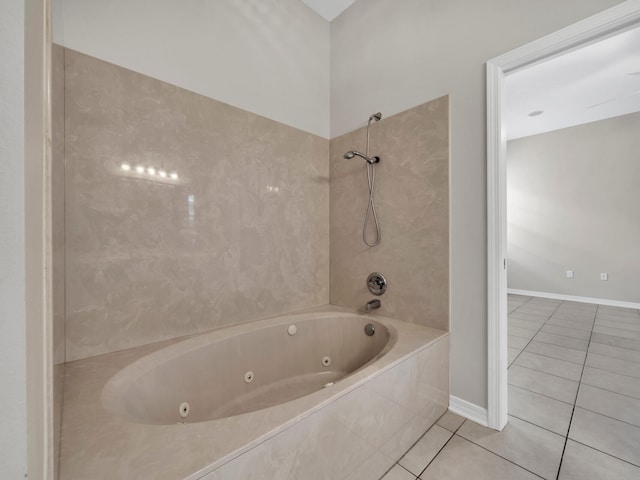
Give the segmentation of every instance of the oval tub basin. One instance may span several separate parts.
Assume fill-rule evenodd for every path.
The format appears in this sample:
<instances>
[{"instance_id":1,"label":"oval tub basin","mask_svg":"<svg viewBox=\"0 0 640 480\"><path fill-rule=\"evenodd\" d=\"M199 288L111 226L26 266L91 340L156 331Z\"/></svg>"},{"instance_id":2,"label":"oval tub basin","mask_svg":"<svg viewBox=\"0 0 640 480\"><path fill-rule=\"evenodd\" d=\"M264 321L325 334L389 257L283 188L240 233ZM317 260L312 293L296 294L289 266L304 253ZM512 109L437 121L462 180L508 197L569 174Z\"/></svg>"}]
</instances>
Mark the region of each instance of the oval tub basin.
<instances>
[{"instance_id":1,"label":"oval tub basin","mask_svg":"<svg viewBox=\"0 0 640 480\"><path fill-rule=\"evenodd\" d=\"M108 409L136 423L162 425L209 421L251 412L281 404L331 386L383 355L393 344L397 336L392 328L374 320L358 315L335 315L322 318L303 316L285 318L279 323L268 323L265 327L248 329L242 325L188 339L161 349L134 362L120 371L107 382L102 393L102 403ZM370 323L376 328L373 336L365 334L365 326Z\"/></svg>"}]
</instances>

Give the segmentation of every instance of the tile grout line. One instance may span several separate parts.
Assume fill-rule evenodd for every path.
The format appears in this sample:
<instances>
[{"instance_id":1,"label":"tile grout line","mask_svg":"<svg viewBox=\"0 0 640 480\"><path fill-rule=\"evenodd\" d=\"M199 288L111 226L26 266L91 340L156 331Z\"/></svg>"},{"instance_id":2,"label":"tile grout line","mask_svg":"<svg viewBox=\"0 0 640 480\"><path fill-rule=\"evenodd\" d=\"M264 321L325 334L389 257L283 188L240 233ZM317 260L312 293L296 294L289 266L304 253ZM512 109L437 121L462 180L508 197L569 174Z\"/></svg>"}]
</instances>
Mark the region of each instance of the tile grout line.
<instances>
[{"instance_id":1,"label":"tile grout line","mask_svg":"<svg viewBox=\"0 0 640 480\"><path fill-rule=\"evenodd\" d=\"M600 412L595 411L581 406L577 406L577 408L581 408L581 409L595 414L615 421L622 423L640 430L640 425L636 425L620 419L606 415ZM591 386L589 385L587 384L587 386ZM617 392L612 392L615 393Z\"/></svg>"},{"instance_id":2,"label":"tile grout line","mask_svg":"<svg viewBox=\"0 0 640 480\"><path fill-rule=\"evenodd\" d=\"M634 396L619 392L607 389L596 385L592 385L588 383L584 383L586 386L600 390L612 393L635 400L640 401L640 398ZM589 409L582 406L579 407L582 408L586 410L589 410ZM634 425L636 426L640 428L640 425ZM616 373L614 372L606 372L609 373ZM627 377L630 378L636 378L634 377ZM617 420L622 421L622 420L617 419ZM598 413L600 412L596 412L594 413ZM628 423L630 422L626 422L624 423ZM634 424L629 423L632 425Z\"/></svg>"},{"instance_id":3,"label":"tile grout line","mask_svg":"<svg viewBox=\"0 0 640 480\"><path fill-rule=\"evenodd\" d=\"M400 460L405 457L408 452L417 445L420 441L432 428L434 426L449 412L447 410L417 439L402 455L388 470L384 472L380 479L381 480L397 465L398 465L405 470L407 470L412 476L413 474L416 478L420 477L415 475L399 463ZM448 431L448 429L441 427Z\"/></svg>"},{"instance_id":4,"label":"tile grout line","mask_svg":"<svg viewBox=\"0 0 640 480\"><path fill-rule=\"evenodd\" d=\"M635 396L623 393L586 382L574 380L536 369L520 365L515 365L515 366L555 377L564 380L578 384L578 387L583 384L594 388L623 396L640 401L640 397L635 397ZM563 400L558 399L516 384L508 383L508 385L527 391L570 405L572 404ZM626 375L608 371L585 365L585 369L587 367L602 371L606 373L612 373L636 380L640 380L638 378ZM607 416L595 411L593 412L601 414L599 415ZM588 410L590 410L583 407L579 407ZM614 418L613 416L608 418ZM615 419L621 421L623 420ZM638 425L639 429L640 425Z\"/></svg>"},{"instance_id":5,"label":"tile grout line","mask_svg":"<svg viewBox=\"0 0 640 480\"><path fill-rule=\"evenodd\" d=\"M538 340L534 340L539 343L543 343L547 345L553 345L559 347L565 348L578 351L584 351L586 354L586 350L581 350L576 348L568 347L564 345L560 345L555 343L542 341L544 340L536 339ZM571 338L576 340L580 340L582 339L577 339L574 337L563 337L566 338ZM536 337L538 333L545 333L547 332L542 332L538 331L537 333L536 331ZM522 338L524 337L519 337Z\"/></svg>"},{"instance_id":6,"label":"tile grout line","mask_svg":"<svg viewBox=\"0 0 640 480\"><path fill-rule=\"evenodd\" d=\"M585 339L578 337L573 336L559 333L545 331L541 333L547 333L545 334L552 335L561 336L567 338L571 338L579 340L585 340ZM548 325L551 326L556 326L561 328L565 328L570 329L567 327L563 327L558 325L552 324L547 324L546 321L543 327L543 328Z\"/></svg>"},{"instance_id":7,"label":"tile grout line","mask_svg":"<svg viewBox=\"0 0 640 480\"><path fill-rule=\"evenodd\" d=\"M592 341L592 343L614 347L632 351L636 352L640 352L640 348L637 348L625 347L613 344L600 342L598 341ZM617 337L612 335L602 334L598 334L600 335L604 335L616 338L622 338L624 339L626 337ZM632 340L634 339L629 339Z\"/></svg>"},{"instance_id":8,"label":"tile grout line","mask_svg":"<svg viewBox=\"0 0 640 480\"><path fill-rule=\"evenodd\" d=\"M410 471L405 467L399 463L397 461L393 468L392 469L397 465L408 473L417 480L418 478L414 473Z\"/></svg>"},{"instance_id":9,"label":"tile grout line","mask_svg":"<svg viewBox=\"0 0 640 480\"><path fill-rule=\"evenodd\" d=\"M554 434L560 437L564 437L565 436L561 434L551 430L549 428L541 426L529 420L524 419L516 415L510 414L508 415L515 418L516 418L521 421L529 424L546 431L550 433Z\"/></svg>"},{"instance_id":10,"label":"tile grout line","mask_svg":"<svg viewBox=\"0 0 640 480\"><path fill-rule=\"evenodd\" d=\"M509 367L514 364L525 350L531 343L535 337L541 330L548 321L557 311L560 306L564 302L560 302L553 312L548 316L544 322L529 341L527 343L523 348L513 360L509 366ZM507 335L508 333L508 325L507 327Z\"/></svg>"},{"instance_id":11,"label":"tile grout line","mask_svg":"<svg viewBox=\"0 0 640 480\"><path fill-rule=\"evenodd\" d=\"M433 457L427 464L417 477L419 479L425 472L428 468L435 460L449 443L456 435L462 426L467 420L465 419L455 430L449 438Z\"/></svg>"},{"instance_id":12,"label":"tile grout line","mask_svg":"<svg viewBox=\"0 0 640 480\"><path fill-rule=\"evenodd\" d=\"M563 403L567 405L572 405L572 404L566 401L557 399L533 390L519 386L520 385L509 384L510 386L518 388L525 391L539 395L548 399L554 400ZM564 378L562 377L557 377L560 378Z\"/></svg>"},{"instance_id":13,"label":"tile grout line","mask_svg":"<svg viewBox=\"0 0 640 480\"><path fill-rule=\"evenodd\" d=\"M581 365L585 362L579 362L568 360L562 358L554 357L547 355L531 351L527 351L527 353L542 356L546 358L563 361L574 364L579 365ZM568 349L567 347L562 347L555 345L554 346L562 348L566 348ZM579 351L582 353L585 353L585 359L586 357L586 352ZM574 349L570 349L571 350L576 350ZM529 368L531 367L526 367Z\"/></svg>"},{"instance_id":14,"label":"tile grout line","mask_svg":"<svg viewBox=\"0 0 640 480\"><path fill-rule=\"evenodd\" d=\"M570 440L573 442L579 444L583 446L594 450L602 454L616 459L627 464L640 468L640 464L636 464L623 459L617 456L611 454L599 449L584 443L573 439Z\"/></svg>"},{"instance_id":15,"label":"tile grout line","mask_svg":"<svg viewBox=\"0 0 640 480\"><path fill-rule=\"evenodd\" d=\"M582 369L581 373L578 387L568 426L564 444L556 477L556 480L559 480L561 470L565 452L568 441L573 418L576 408L577 400L580 392L580 388L587 360L587 354L585 356L585 360ZM595 327L595 323L597 316L599 305L597 305L593 320L593 324L591 332L587 346L587 353L588 355L588 348L590 344L593 333L593 328Z\"/></svg>"},{"instance_id":16,"label":"tile grout line","mask_svg":"<svg viewBox=\"0 0 640 480\"><path fill-rule=\"evenodd\" d=\"M596 367L589 365L585 365L585 367L588 367L592 369L597 370L608 373L611 373L622 376L632 379L640 381L640 378L609 370L604 369L602 368ZM615 357L609 357L607 358L618 359ZM597 388L601 388L603 387L599 387ZM526 368L528 367L523 367ZM596 385L591 385L594 386Z\"/></svg>"},{"instance_id":17,"label":"tile grout line","mask_svg":"<svg viewBox=\"0 0 640 480\"><path fill-rule=\"evenodd\" d=\"M453 438L453 436L457 436L466 441L488 452L493 455L502 459L520 468L521 469L526 471L537 477L544 479L542 476L517 463L516 462L496 453L481 445L476 443L472 440L466 438L460 435L455 434L450 438ZM561 435L555 434L559 436ZM424 471L420 474L424 473Z\"/></svg>"}]
</instances>

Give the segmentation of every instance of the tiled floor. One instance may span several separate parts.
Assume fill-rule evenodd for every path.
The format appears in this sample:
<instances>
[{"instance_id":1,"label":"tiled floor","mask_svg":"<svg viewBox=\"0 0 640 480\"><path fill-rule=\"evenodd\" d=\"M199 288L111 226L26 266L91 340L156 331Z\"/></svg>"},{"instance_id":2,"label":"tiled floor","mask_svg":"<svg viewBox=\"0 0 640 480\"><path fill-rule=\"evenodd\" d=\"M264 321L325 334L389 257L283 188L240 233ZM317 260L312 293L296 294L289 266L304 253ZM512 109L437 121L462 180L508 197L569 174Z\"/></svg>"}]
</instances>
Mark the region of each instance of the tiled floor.
<instances>
[{"instance_id":1,"label":"tiled floor","mask_svg":"<svg viewBox=\"0 0 640 480\"><path fill-rule=\"evenodd\" d=\"M491 430L447 412L398 462L382 479L387 480L525 479L640 480L640 310L509 295L509 423L501 433Z\"/></svg>"}]
</instances>

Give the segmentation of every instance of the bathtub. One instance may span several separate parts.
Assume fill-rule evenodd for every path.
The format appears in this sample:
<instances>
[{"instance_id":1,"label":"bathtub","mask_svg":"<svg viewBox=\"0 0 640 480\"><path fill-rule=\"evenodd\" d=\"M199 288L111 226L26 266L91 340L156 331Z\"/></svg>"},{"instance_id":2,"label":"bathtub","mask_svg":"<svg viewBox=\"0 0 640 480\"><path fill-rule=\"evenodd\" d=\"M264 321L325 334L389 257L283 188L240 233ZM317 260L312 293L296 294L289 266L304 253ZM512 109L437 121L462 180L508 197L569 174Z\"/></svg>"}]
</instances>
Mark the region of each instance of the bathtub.
<instances>
[{"instance_id":1,"label":"bathtub","mask_svg":"<svg viewBox=\"0 0 640 480\"><path fill-rule=\"evenodd\" d=\"M184 340L164 342L69 363L66 371L60 466L60 479L203 479L210 480L261 479L367 479L378 479L414 441L446 411L448 400L448 333L379 316L363 315L332 307L319 311L280 316L205 333ZM365 327L374 331L372 336L365 333Z\"/></svg>"}]
</instances>

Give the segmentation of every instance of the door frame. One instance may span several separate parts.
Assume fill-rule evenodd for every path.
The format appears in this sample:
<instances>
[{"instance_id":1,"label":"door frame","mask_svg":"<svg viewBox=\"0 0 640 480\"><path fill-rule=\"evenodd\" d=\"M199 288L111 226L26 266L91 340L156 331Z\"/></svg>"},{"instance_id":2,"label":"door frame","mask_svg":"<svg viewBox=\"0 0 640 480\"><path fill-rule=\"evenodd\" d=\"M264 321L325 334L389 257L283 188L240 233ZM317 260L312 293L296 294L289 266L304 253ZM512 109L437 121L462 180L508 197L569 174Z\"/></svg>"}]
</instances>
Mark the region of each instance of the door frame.
<instances>
[{"instance_id":1,"label":"door frame","mask_svg":"<svg viewBox=\"0 0 640 480\"><path fill-rule=\"evenodd\" d=\"M505 91L505 77L517 71L640 25L640 0L629 0L584 20L516 49L492 59L486 63L487 151L487 191L488 291L488 339L488 396L487 421L490 428L502 431L508 420L507 375L508 362L507 347L507 236L506 199L506 134L504 121Z\"/></svg>"}]
</instances>

